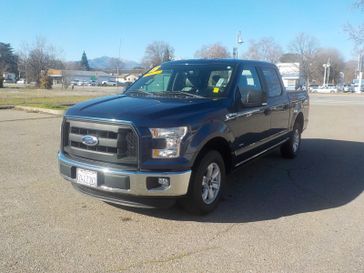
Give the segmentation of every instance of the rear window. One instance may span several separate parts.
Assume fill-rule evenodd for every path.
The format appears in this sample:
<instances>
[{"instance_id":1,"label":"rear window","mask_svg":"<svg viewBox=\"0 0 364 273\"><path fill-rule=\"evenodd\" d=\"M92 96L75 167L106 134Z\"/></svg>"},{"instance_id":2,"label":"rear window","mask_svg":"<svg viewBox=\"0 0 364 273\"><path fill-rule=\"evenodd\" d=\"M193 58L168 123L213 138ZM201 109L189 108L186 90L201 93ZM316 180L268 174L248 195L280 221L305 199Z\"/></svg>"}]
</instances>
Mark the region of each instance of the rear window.
<instances>
[{"instance_id":1,"label":"rear window","mask_svg":"<svg viewBox=\"0 0 364 273\"><path fill-rule=\"evenodd\" d=\"M267 67L263 67L265 68L262 68L263 73L268 86L268 97L272 97L279 96L281 95L283 91L281 83L278 75L276 70L272 68Z\"/></svg>"}]
</instances>

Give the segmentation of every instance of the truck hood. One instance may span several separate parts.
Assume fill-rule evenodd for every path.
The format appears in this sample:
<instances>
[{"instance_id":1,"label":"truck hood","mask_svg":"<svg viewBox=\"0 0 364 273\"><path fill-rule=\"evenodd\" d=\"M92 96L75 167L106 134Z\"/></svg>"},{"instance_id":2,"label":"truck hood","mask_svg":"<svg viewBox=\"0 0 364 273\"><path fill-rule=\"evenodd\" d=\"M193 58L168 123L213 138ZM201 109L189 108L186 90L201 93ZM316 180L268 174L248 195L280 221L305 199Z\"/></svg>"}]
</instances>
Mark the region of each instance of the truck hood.
<instances>
[{"instance_id":1,"label":"truck hood","mask_svg":"<svg viewBox=\"0 0 364 273\"><path fill-rule=\"evenodd\" d=\"M108 119L113 119L129 121L133 122L136 126L144 126L148 127L161 126L165 127L170 126L177 126L191 122L191 118L201 118L201 115L213 112L218 113L218 108L223 109L223 105L224 99L217 99L181 98L151 97L137 97L122 95L116 95L114 96L102 97L77 104L69 109L66 114L69 116L81 116Z\"/></svg>"}]
</instances>

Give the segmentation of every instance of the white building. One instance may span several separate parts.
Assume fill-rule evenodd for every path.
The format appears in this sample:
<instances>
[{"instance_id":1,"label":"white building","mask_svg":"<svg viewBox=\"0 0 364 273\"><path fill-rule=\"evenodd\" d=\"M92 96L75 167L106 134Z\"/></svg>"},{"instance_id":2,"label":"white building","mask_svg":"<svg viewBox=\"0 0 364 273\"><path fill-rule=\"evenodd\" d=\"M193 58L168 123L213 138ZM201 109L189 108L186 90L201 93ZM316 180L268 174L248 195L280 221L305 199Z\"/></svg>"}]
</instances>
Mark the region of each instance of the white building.
<instances>
[{"instance_id":1,"label":"white building","mask_svg":"<svg viewBox=\"0 0 364 273\"><path fill-rule=\"evenodd\" d=\"M15 83L16 81L16 77L15 73L5 72L3 74L4 82L7 83Z\"/></svg>"},{"instance_id":2,"label":"white building","mask_svg":"<svg viewBox=\"0 0 364 273\"><path fill-rule=\"evenodd\" d=\"M128 74L122 74L118 77L116 77L116 81L121 83L130 82L132 83L136 81L139 77L139 75L130 73L126 73Z\"/></svg>"},{"instance_id":3,"label":"white building","mask_svg":"<svg viewBox=\"0 0 364 273\"><path fill-rule=\"evenodd\" d=\"M91 71L69 70L65 70L49 69L48 72L48 76L49 76L53 79L53 83L56 84L64 83L79 82L88 83L92 82L96 84L100 84L104 81L115 81L115 77L110 74L106 73L102 71Z\"/></svg>"},{"instance_id":4,"label":"white building","mask_svg":"<svg viewBox=\"0 0 364 273\"><path fill-rule=\"evenodd\" d=\"M300 64L298 63L278 63L276 64L281 74L283 82L287 90L292 91L297 90L300 86L304 84L304 81L301 75L300 70Z\"/></svg>"}]
</instances>

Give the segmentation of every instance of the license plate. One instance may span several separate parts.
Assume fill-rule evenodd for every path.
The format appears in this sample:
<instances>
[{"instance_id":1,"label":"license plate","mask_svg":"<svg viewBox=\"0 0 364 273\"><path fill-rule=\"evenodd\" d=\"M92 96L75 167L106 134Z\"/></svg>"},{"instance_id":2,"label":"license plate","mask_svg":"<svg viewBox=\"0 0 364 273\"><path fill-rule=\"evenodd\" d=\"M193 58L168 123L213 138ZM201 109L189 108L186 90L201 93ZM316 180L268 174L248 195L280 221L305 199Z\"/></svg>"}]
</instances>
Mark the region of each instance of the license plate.
<instances>
[{"instance_id":1,"label":"license plate","mask_svg":"<svg viewBox=\"0 0 364 273\"><path fill-rule=\"evenodd\" d=\"M97 187L97 172L83 169L77 168L76 171L76 179L77 183L91 187Z\"/></svg>"}]
</instances>

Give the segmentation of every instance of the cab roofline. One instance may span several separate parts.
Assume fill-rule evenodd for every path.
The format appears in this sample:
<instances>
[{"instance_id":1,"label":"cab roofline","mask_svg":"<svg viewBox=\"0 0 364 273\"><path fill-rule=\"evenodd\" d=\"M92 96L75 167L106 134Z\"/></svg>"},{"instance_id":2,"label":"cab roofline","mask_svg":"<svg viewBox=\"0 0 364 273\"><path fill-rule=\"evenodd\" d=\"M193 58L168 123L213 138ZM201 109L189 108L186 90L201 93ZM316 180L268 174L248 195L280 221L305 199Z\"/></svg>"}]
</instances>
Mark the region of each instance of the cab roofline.
<instances>
[{"instance_id":1,"label":"cab roofline","mask_svg":"<svg viewBox=\"0 0 364 273\"><path fill-rule=\"evenodd\" d=\"M221 58L217 58L213 59L189 59L173 61L166 62L161 65L199 65L220 64L232 65L243 64L251 64L253 65L258 64L263 65L261 64L271 65L273 64L268 62L262 61L251 60L235 59L231 59L225 58L227 59Z\"/></svg>"}]
</instances>

